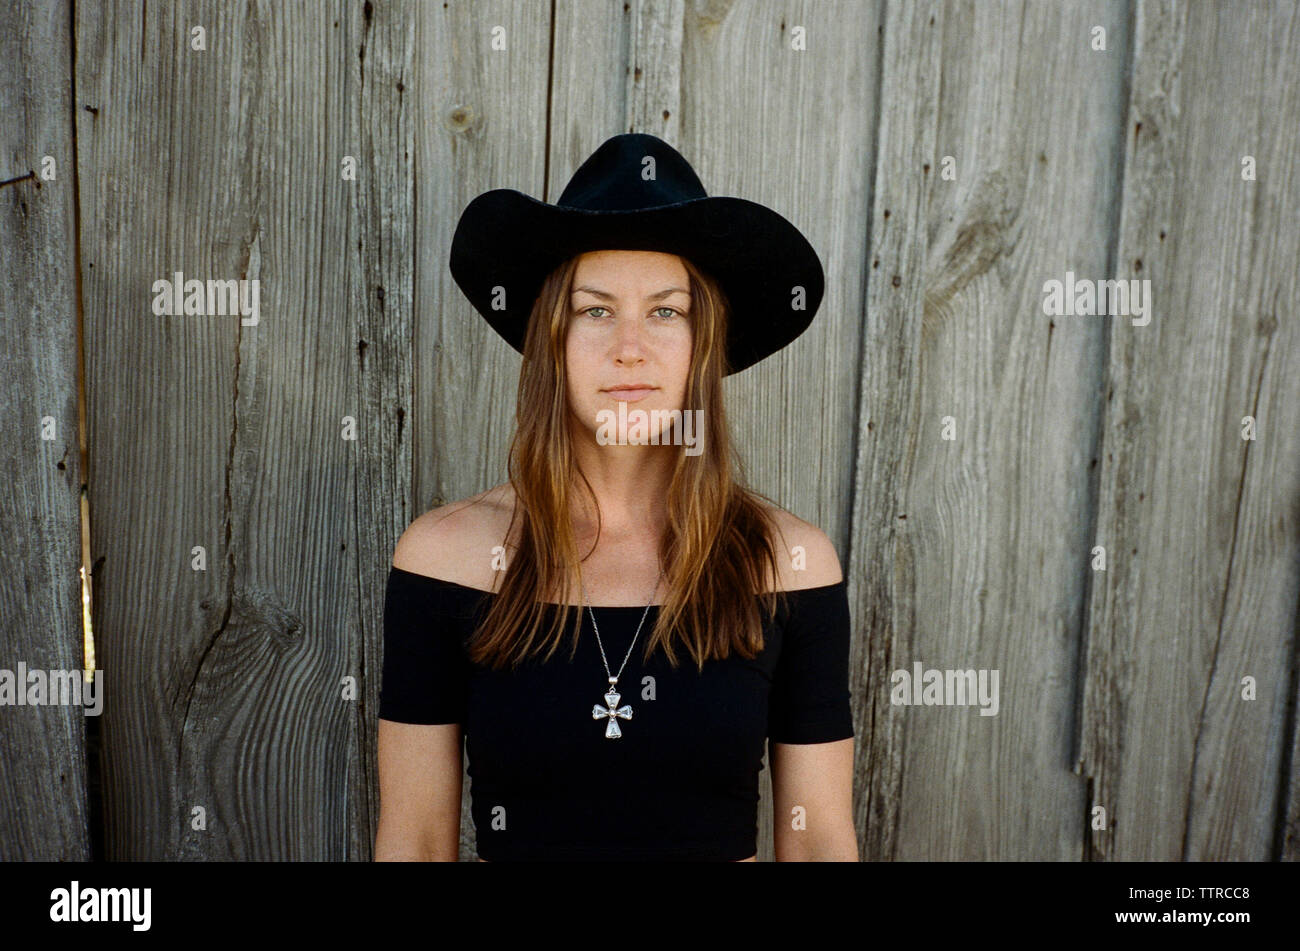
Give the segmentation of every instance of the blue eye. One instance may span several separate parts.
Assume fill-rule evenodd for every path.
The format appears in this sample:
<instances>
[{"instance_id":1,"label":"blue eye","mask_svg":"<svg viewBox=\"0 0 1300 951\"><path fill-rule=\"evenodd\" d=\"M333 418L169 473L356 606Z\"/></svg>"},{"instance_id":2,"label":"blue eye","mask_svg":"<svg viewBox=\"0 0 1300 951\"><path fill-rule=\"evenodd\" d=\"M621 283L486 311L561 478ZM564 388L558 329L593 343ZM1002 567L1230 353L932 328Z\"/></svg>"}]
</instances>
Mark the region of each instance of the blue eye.
<instances>
[{"instance_id":1,"label":"blue eye","mask_svg":"<svg viewBox=\"0 0 1300 951\"><path fill-rule=\"evenodd\" d=\"M665 316L661 316L661 319L668 320L680 313L673 308L664 306L655 309L656 313L660 311L666 311L669 313Z\"/></svg>"},{"instance_id":2,"label":"blue eye","mask_svg":"<svg viewBox=\"0 0 1300 951\"><path fill-rule=\"evenodd\" d=\"M591 314L591 311L598 310L607 310L600 306L595 306L588 308L583 312L585 313L598 319L599 319L598 315Z\"/></svg>"}]
</instances>

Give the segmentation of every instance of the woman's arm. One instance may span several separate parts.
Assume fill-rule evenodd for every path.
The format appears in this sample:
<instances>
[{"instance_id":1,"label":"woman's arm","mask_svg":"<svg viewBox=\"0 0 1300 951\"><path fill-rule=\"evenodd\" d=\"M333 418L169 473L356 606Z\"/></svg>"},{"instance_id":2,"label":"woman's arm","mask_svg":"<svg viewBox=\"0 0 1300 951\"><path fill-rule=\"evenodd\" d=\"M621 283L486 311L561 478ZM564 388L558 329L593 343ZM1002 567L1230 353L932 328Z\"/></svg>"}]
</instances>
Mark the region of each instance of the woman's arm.
<instances>
[{"instance_id":1,"label":"woman's arm","mask_svg":"<svg viewBox=\"0 0 1300 951\"><path fill-rule=\"evenodd\" d=\"M826 743L802 744L769 743L773 796L774 848L776 861L860 861L852 812L853 738L847 738Z\"/></svg>"},{"instance_id":2,"label":"woman's arm","mask_svg":"<svg viewBox=\"0 0 1300 951\"><path fill-rule=\"evenodd\" d=\"M374 850L374 861L458 861L459 854L462 773L461 724L411 724L378 719L377 753L380 794L380 812Z\"/></svg>"},{"instance_id":3,"label":"woman's arm","mask_svg":"<svg viewBox=\"0 0 1300 951\"><path fill-rule=\"evenodd\" d=\"M774 849L776 861L860 861L852 809L854 737L820 743L793 743L769 742L769 760L773 790ZM779 509L774 514L780 535L779 552L789 560L780 565L780 586L789 591L837 584L844 579L835 546L819 528ZM803 556L803 570L794 570L792 555L797 551Z\"/></svg>"},{"instance_id":4,"label":"woman's arm","mask_svg":"<svg viewBox=\"0 0 1300 951\"><path fill-rule=\"evenodd\" d=\"M374 851L374 860L458 861L463 765L461 724L457 723L413 723L379 718L377 748L380 795L380 811ZM436 508L415 519L400 538L393 557L394 568L474 586L479 579L461 575L478 562L469 553L476 548L487 554L491 546L481 544L480 508L470 504L482 495ZM410 610L400 597L386 609L386 664L389 647L406 653L395 663L402 665L412 662L406 655L429 645L425 639L438 635L422 617L423 606ZM440 642L434 657L441 676L451 662L448 643ZM488 555L482 555L482 565L489 565ZM428 657L416 661L427 665Z\"/></svg>"}]
</instances>

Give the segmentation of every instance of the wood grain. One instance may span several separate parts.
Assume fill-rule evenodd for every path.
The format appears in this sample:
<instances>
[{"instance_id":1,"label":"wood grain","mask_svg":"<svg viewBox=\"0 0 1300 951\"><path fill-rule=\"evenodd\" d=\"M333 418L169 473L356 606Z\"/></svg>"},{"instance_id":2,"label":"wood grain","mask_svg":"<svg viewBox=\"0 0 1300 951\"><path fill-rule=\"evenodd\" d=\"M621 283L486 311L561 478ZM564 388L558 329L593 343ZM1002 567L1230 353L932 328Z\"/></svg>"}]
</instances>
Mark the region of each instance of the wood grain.
<instances>
[{"instance_id":1,"label":"wood grain","mask_svg":"<svg viewBox=\"0 0 1300 951\"><path fill-rule=\"evenodd\" d=\"M84 670L81 586L81 499L83 472L78 401L78 340L76 247L77 165L73 135L68 10L62 5L0 2L0 184L0 328L6 345L0 349L0 404L5 407L6 424L0 432L0 533L4 538L0 577L0 666L17 678L20 670ZM88 718L81 706L20 706L0 707L0 756L6 780L0 790L0 861L85 861L92 855L85 750ZM26 676L15 685L26 695Z\"/></svg>"}]
</instances>

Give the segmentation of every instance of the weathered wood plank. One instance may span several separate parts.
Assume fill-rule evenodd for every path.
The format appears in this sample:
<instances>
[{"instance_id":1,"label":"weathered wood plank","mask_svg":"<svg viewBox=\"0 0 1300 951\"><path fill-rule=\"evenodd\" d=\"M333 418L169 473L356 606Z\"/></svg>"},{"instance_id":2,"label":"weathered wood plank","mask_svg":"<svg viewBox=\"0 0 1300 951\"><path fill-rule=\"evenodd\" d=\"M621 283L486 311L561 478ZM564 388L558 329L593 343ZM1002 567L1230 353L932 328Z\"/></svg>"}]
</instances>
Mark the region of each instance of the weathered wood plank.
<instances>
[{"instance_id":1,"label":"weathered wood plank","mask_svg":"<svg viewBox=\"0 0 1300 951\"><path fill-rule=\"evenodd\" d=\"M1089 542L1091 452L1096 436L1104 325L1085 318L1054 320L1042 312L1042 284L1069 269L1096 276L1106 274L1126 67L1123 5L910 3L888 5L871 244L852 545L854 612L865 627L855 690L865 699L857 816L868 860L1077 860L1084 789L1069 773L1074 679ZM892 672L934 669L999 672L997 715L981 716L978 707L891 705ZM1109 53L1089 50L1089 29L1107 25Z\"/></svg>"},{"instance_id":2,"label":"weathered wood plank","mask_svg":"<svg viewBox=\"0 0 1300 951\"><path fill-rule=\"evenodd\" d=\"M341 101L329 104L346 115L345 150L358 158L358 182L348 184L348 217L331 237L327 253L350 259L356 245L361 269L345 268L348 312L337 315L343 326L340 350L355 341L356 372L347 382L357 387L365 432L357 444L355 515L357 546L348 573L360 583L354 610L361 642L348 641L349 658L361 654L363 667L354 672L364 695L364 716L351 716L346 783L338 791L346 796L347 859L371 860L378 820L379 796L375 749L382 654L382 621L385 584L397 540L416 514L412 496L417 425L415 380L416 292L420 264L416 205L421 133L429 122L421 95L419 62L425 41L423 3L404 1L369 6L345 2L346 17L338 16L340 38L326 47L339 72L333 83L342 85ZM324 160L323 183L338 180L340 155Z\"/></svg>"},{"instance_id":3,"label":"weathered wood plank","mask_svg":"<svg viewBox=\"0 0 1300 951\"><path fill-rule=\"evenodd\" d=\"M78 319L76 277L76 157L73 142L69 13L66 5L0 1L0 186L0 330L6 345L0 349L0 404L5 408L6 424L0 432L0 532L4 538L0 591L0 668L17 675L20 662L30 670L80 670L85 667L81 591L81 445L78 403ZM0 706L0 756L6 780L0 793L0 861L84 861L91 858L85 751L87 719L81 706ZM25 678L15 685L26 693Z\"/></svg>"},{"instance_id":4,"label":"weathered wood plank","mask_svg":"<svg viewBox=\"0 0 1300 951\"><path fill-rule=\"evenodd\" d=\"M1300 433L1295 421L1300 402L1297 337L1300 181L1294 134L1300 126L1300 8L1290 1L1232 6L1138 2L1116 279L1150 280L1154 310L1149 326L1112 320L1097 543L1108 548L1108 571L1097 574L1091 597L1084 728L1079 770L1091 780L1092 805L1106 809L1107 828L1089 832L1090 855L1115 860L1261 860L1273 857L1279 794L1296 775L1279 777L1294 724L1287 723L1300 569ZM1257 439L1242 440L1243 416L1258 420ZM1257 181L1242 180L1244 155L1257 162ZM1242 699L1245 677L1257 681L1258 700Z\"/></svg>"}]
</instances>

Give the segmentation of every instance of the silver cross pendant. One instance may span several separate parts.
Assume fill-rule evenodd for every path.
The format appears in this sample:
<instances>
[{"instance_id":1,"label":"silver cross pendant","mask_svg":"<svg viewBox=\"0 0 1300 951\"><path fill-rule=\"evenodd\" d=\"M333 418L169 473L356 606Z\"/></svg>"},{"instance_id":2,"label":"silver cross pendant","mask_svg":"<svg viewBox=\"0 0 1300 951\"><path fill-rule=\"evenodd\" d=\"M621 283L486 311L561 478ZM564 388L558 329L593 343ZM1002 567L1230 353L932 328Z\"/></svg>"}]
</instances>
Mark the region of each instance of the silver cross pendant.
<instances>
[{"instance_id":1,"label":"silver cross pendant","mask_svg":"<svg viewBox=\"0 0 1300 951\"><path fill-rule=\"evenodd\" d=\"M611 685L604 697L606 705L597 704L593 706L592 716L594 720L607 718L605 738L618 738L622 735L618 722L618 718L629 720L632 718L632 708L628 705L618 706L621 696L617 691L611 677Z\"/></svg>"}]
</instances>

